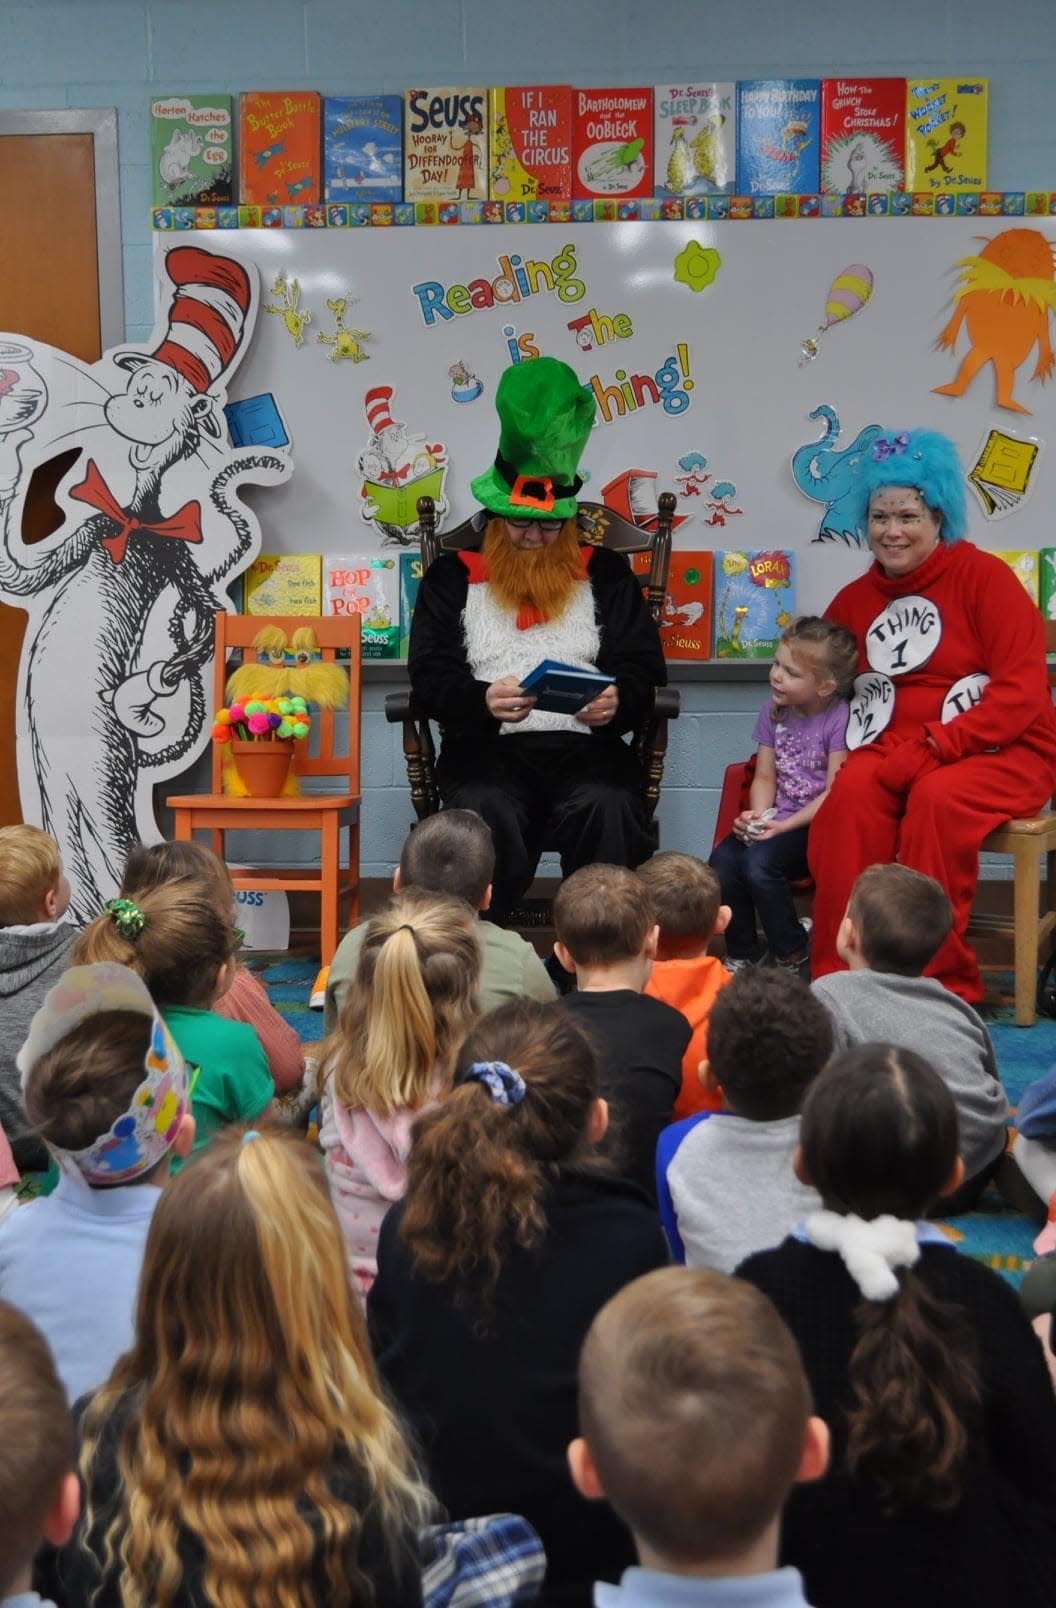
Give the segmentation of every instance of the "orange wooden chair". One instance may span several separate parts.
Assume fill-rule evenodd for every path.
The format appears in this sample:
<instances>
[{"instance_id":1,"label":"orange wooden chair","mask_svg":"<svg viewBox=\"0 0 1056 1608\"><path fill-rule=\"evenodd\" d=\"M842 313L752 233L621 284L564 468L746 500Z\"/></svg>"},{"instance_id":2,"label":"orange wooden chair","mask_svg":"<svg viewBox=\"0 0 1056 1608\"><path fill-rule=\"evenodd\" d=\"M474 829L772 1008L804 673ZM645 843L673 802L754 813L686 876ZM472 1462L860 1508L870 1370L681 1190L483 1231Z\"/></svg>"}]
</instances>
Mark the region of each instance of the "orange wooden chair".
<instances>
[{"instance_id":1,"label":"orange wooden chair","mask_svg":"<svg viewBox=\"0 0 1056 1608\"><path fill-rule=\"evenodd\" d=\"M312 710L312 735L296 744L292 769L302 781L340 783L337 792L303 791L300 796L260 799L227 797L221 790L222 745L212 744L212 792L169 797L165 802L174 811L176 840L190 841L198 830L209 830L214 851L224 859L224 834L231 830L265 831L304 829L320 833L319 870L248 869L231 872L236 890L277 890L319 893L321 965L329 965L338 944L341 900L348 898L348 925L356 924L359 904L360 735L360 630L358 617L267 617L215 615L214 710L223 707L226 680L236 665L227 661L234 651L251 655L255 637L266 625L280 628L289 636L307 624L313 629L324 660L333 661L342 649L348 653L349 691L346 752L334 750L340 712ZM340 831L348 826L348 865L343 872L340 862Z\"/></svg>"}]
</instances>

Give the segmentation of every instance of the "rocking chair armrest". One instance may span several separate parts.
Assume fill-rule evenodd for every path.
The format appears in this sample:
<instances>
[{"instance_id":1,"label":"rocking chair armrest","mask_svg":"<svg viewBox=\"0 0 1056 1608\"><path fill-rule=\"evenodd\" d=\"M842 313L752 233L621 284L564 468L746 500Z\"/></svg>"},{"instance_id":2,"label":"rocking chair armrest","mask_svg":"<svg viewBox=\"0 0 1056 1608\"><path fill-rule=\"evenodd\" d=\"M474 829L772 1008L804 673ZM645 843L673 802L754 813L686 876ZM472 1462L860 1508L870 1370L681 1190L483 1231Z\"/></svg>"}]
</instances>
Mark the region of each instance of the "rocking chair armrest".
<instances>
[{"instance_id":1,"label":"rocking chair armrest","mask_svg":"<svg viewBox=\"0 0 1056 1608\"><path fill-rule=\"evenodd\" d=\"M412 695L410 687L406 687L394 692L386 694L384 701L385 716L388 723L399 724L414 717L412 706Z\"/></svg>"},{"instance_id":2,"label":"rocking chair armrest","mask_svg":"<svg viewBox=\"0 0 1056 1608\"><path fill-rule=\"evenodd\" d=\"M651 719L663 719L670 720L679 718L681 704L681 695L678 689L670 686L655 688L654 703Z\"/></svg>"},{"instance_id":3,"label":"rocking chair armrest","mask_svg":"<svg viewBox=\"0 0 1056 1608\"><path fill-rule=\"evenodd\" d=\"M403 732L402 744L413 806L419 821L438 811L440 802L435 773L435 744L428 718L416 710L411 689L405 688L386 695L384 705L387 722L401 725Z\"/></svg>"}]
</instances>

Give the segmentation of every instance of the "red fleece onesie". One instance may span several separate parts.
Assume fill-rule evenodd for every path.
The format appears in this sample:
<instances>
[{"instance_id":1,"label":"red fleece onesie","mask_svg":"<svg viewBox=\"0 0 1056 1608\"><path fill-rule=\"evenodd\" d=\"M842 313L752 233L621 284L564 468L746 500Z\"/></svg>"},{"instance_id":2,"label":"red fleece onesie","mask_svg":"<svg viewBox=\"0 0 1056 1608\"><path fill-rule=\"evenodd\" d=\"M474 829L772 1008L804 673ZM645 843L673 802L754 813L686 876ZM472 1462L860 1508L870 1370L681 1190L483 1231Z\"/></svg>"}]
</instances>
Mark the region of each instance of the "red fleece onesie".
<instances>
[{"instance_id":1,"label":"red fleece onesie","mask_svg":"<svg viewBox=\"0 0 1056 1608\"><path fill-rule=\"evenodd\" d=\"M1056 787L1056 719L1047 680L1043 621L1016 577L1002 561L964 541L937 549L909 575L888 579L876 564L834 598L826 617L853 630L861 648L848 734L849 756L811 827L808 859L817 887L814 905L813 969L816 978L842 968L834 945L853 882L865 866L895 860L934 877L946 888L954 908L954 929L926 971L970 1003L983 996L978 964L964 937L977 882L979 848L986 835L1011 818L1037 813Z\"/></svg>"}]
</instances>

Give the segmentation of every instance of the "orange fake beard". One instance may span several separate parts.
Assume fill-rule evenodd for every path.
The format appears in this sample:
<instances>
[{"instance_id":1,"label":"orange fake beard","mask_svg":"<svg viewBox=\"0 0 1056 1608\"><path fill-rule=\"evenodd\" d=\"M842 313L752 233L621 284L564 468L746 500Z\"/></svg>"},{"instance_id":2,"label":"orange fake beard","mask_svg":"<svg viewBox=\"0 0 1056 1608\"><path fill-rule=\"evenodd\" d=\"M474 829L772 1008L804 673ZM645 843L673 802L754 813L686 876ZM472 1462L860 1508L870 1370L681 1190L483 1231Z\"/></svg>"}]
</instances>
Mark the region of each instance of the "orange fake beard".
<instances>
[{"instance_id":1,"label":"orange fake beard","mask_svg":"<svg viewBox=\"0 0 1056 1608\"><path fill-rule=\"evenodd\" d=\"M487 578L501 607L515 614L518 630L559 618L570 602L576 585L586 581L585 562L580 552L580 535L576 519L566 520L557 538L548 546L532 549L518 549L513 545L502 519L491 519L487 526L481 550L487 566Z\"/></svg>"}]
</instances>

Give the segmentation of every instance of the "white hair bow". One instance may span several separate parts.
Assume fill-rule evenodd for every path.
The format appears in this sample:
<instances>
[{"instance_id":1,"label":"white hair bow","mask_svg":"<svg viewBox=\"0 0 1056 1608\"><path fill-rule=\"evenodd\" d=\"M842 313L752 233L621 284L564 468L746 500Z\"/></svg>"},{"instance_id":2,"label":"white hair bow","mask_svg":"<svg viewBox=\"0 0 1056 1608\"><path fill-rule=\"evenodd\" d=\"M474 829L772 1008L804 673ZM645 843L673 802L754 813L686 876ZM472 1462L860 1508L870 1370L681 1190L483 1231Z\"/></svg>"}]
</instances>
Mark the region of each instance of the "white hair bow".
<instances>
[{"instance_id":1,"label":"white hair bow","mask_svg":"<svg viewBox=\"0 0 1056 1608\"><path fill-rule=\"evenodd\" d=\"M919 1260L920 1250L915 1223L886 1214L871 1220L865 1220L856 1215L842 1215L828 1210L810 1215L805 1225L808 1240L820 1249L837 1252L866 1300L887 1301L898 1293L899 1285L894 1268L913 1265Z\"/></svg>"}]
</instances>

